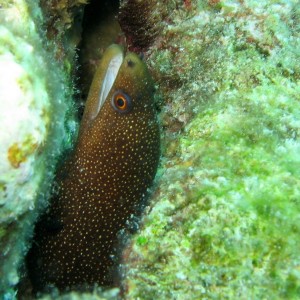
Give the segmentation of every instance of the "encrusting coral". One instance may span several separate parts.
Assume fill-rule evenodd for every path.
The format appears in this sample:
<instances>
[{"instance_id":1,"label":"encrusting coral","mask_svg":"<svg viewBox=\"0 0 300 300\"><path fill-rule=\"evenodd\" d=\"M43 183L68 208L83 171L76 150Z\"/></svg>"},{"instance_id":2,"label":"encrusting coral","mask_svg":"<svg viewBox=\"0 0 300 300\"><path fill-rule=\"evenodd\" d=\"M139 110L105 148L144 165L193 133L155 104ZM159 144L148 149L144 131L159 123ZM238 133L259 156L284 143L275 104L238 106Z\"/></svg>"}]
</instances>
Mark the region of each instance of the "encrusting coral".
<instances>
[{"instance_id":1,"label":"encrusting coral","mask_svg":"<svg viewBox=\"0 0 300 300\"><path fill-rule=\"evenodd\" d=\"M76 48L78 45L81 39L82 30L81 26L84 6L90 1L87 0L41 0L39 4L43 13L46 16L42 25L47 35L48 40L53 41L56 46L56 56L60 58L65 57L72 62L74 58Z\"/></svg>"},{"instance_id":2,"label":"encrusting coral","mask_svg":"<svg viewBox=\"0 0 300 300\"><path fill-rule=\"evenodd\" d=\"M300 182L299 178L300 160L299 121L300 117L299 80L300 41L299 32L300 9L297 0L263 1L236 1L232 0L216 1L159 0L150 2L154 9L145 15L145 22L155 20L159 15L158 33L150 31L146 46L137 44L136 49L145 51L146 61L155 80L157 89L156 99L162 126L163 157L152 199L139 233L135 235L124 254L124 285L123 298L131 299L297 299L300 292L299 249L300 242L299 211ZM27 157L41 152L40 139L33 137L11 144L9 159L13 170L26 165ZM13 252L4 251L7 263L0 265L6 290L18 281L16 269L13 263ZM5 60L15 72L10 77L16 91L23 91L18 83L22 67L14 58ZM66 299L102 299L99 292L88 294L73 293L60 297ZM18 229L11 235L6 235L8 227L2 226L2 241L24 240ZM21 242L14 249L18 262L25 245ZM12 227L21 224L29 227L33 224L25 218L20 219ZM132 46L132 28L124 33ZM51 116L51 122L47 120L44 131L54 122ZM24 149L21 156L15 152L20 146ZM121 1L123 6L138 1ZM15 6L23 1L9 1ZM127 22L120 27L132 26ZM48 74L37 77L47 78Z\"/></svg>"},{"instance_id":3,"label":"encrusting coral","mask_svg":"<svg viewBox=\"0 0 300 300\"><path fill-rule=\"evenodd\" d=\"M296 1L259 1L238 2L234 1L200 1L190 5L184 5L172 14L172 23L163 28L161 43L150 49L149 62L160 92L165 101L160 117L165 129L163 163L160 170L161 174L149 213L145 216L142 230L135 237L124 256L128 262L125 277L126 299L288 299L296 299L300 292L299 249L300 242L299 211L300 183L299 179L300 153L299 133L300 129L299 68L300 43L298 30L300 12Z\"/></svg>"},{"instance_id":4,"label":"encrusting coral","mask_svg":"<svg viewBox=\"0 0 300 300\"><path fill-rule=\"evenodd\" d=\"M67 128L76 130L76 126L73 122L70 83L67 74L54 59L54 55L45 49L45 41L40 30L43 21L41 11L34 1L0 1L0 96L1 100L0 123L0 143L1 147L0 154L1 159L0 168L0 245L1 249L0 266L0 295L5 299L12 299L16 293L15 288L20 278L19 270L22 265L33 229L33 225L40 211L45 205L57 158L61 153L63 144L68 145L71 131L67 131Z\"/></svg>"}]
</instances>

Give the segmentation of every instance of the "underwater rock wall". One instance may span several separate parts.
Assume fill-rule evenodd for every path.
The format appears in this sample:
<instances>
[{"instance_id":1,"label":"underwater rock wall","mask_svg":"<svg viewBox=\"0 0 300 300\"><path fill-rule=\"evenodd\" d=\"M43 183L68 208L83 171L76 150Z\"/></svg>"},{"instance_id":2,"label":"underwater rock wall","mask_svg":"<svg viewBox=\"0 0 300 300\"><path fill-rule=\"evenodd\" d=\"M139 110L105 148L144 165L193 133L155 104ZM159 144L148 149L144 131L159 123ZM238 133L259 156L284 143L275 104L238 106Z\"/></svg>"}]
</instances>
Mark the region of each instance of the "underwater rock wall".
<instances>
[{"instance_id":1,"label":"underwater rock wall","mask_svg":"<svg viewBox=\"0 0 300 300\"><path fill-rule=\"evenodd\" d=\"M300 139L300 99L299 70L300 48L299 26L300 14L299 1L183 1L173 12L156 43L149 49L148 63L155 77L159 93L158 102L162 101L160 117L164 128L162 141L164 145L162 163L156 189L148 212L144 218L141 232L135 236L123 258L127 263L127 272L125 276L126 299L296 299L300 292L300 260L299 256L300 236L299 216L300 210Z\"/></svg>"},{"instance_id":2,"label":"underwater rock wall","mask_svg":"<svg viewBox=\"0 0 300 300\"><path fill-rule=\"evenodd\" d=\"M1 299L14 299L16 285L20 279L20 268L23 264L25 255L29 246L28 241L32 234L33 226L37 216L46 205L55 165L63 147L70 147L72 134L76 134L76 124L74 120L71 98L72 91L71 83L63 63L55 60L54 45L46 41L43 30L44 20L36 1L0 1L0 97L1 101L0 120L0 157L0 246L1 250L0 263L0 291Z\"/></svg>"},{"instance_id":3,"label":"underwater rock wall","mask_svg":"<svg viewBox=\"0 0 300 300\"><path fill-rule=\"evenodd\" d=\"M160 114L163 150L161 164L153 194L139 233L135 236L124 254L125 271L123 296L127 299L281 299L285 298L296 299L300 292L299 225L300 197L300 148L299 135L300 127L299 66L300 40L299 33L300 11L297 0L261 1L145 0L147 10L140 15L145 21L140 32L136 32L141 24L137 14L131 24L128 19L129 12L144 1L124 0L121 4L120 18L121 26L132 49L144 49L146 60L157 85L156 99ZM42 9L47 14L47 43L42 31L45 20L34 1L0 0L0 91L2 107L0 112L1 178L0 291L7 299L13 298L19 278L18 269L28 248L27 240L31 233L33 224L47 197L55 163L62 149L70 145L70 127L76 128L70 108L70 83L68 76L73 64L69 61L81 35L80 20L75 25L74 19L81 16L79 7L87 1L41 1ZM105 294L96 291L90 294L71 293L62 299L113 299L118 291L114 290ZM60 68L53 57L60 59L67 57ZM51 55L45 47L51 49L52 40L57 46ZM47 295L42 299L59 299L58 295Z\"/></svg>"},{"instance_id":4,"label":"underwater rock wall","mask_svg":"<svg viewBox=\"0 0 300 300\"><path fill-rule=\"evenodd\" d=\"M81 39L82 27L82 19L84 6L90 1L87 0L40 0L39 5L43 13L44 17L43 27L45 28L45 33L48 40L54 42L56 47L55 52L57 58L65 60L65 64L70 67L74 67L74 55L76 55L76 49Z\"/></svg>"}]
</instances>

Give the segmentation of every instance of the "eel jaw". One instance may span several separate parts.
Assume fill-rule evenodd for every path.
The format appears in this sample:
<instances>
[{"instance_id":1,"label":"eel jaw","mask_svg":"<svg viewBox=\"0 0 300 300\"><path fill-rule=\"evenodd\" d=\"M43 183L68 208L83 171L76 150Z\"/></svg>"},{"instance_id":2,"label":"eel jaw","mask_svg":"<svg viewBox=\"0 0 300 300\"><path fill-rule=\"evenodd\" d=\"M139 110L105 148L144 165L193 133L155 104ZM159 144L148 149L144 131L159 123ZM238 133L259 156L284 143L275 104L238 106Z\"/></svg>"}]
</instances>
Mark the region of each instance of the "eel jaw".
<instances>
[{"instance_id":1,"label":"eel jaw","mask_svg":"<svg viewBox=\"0 0 300 300\"><path fill-rule=\"evenodd\" d=\"M123 51L119 51L121 52L116 53L111 59L109 63L104 77L99 95L98 104L94 116L95 117L97 116L104 103L115 81L119 71L124 59Z\"/></svg>"}]
</instances>

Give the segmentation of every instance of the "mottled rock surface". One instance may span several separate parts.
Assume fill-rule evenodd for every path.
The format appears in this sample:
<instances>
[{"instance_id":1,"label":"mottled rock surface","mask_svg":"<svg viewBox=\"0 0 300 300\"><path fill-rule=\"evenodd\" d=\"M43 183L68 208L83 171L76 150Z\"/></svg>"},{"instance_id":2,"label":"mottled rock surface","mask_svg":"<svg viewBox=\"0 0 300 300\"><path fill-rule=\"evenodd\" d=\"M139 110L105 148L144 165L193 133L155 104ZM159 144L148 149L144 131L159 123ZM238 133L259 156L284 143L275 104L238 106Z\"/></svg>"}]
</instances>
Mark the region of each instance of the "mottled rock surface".
<instances>
[{"instance_id":1,"label":"mottled rock surface","mask_svg":"<svg viewBox=\"0 0 300 300\"><path fill-rule=\"evenodd\" d=\"M128 261L126 278L127 299L296 299L300 292L300 261L299 257L300 235L299 218L300 206L299 199L300 191L299 170L300 162L299 119L300 115L299 80L299 6L297 1L188 1L172 13L172 19L164 29L160 39L149 51L149 64L155 77L163 102L160 116L165 129L163 133L164 150L160 174L148 213L144 218L141 232L135 236L124 257Z\"/></svg>"},{"instance_id":2,"label":"mottled rock surface","mask_svg":"<svg viewBox=\"0 0 300 300\"><path fill-rule=\"evenodd\" d=\"M41 30L43 19L41 12L34 1L0 1L0 97L1 101L0 122L0 243L1 250L0 263L0 295L6 299L14 298L15 286L19 281L20 277L19 271L23 264L24 258L29 246L29 239L33 230L33 225L38 215L46 204L56 162L64 146L68 145L72 126L75 131L76 126L71 115L71 83L65 71L55 59L51 49L55 48L49 44L46 48L46 41Z\"/></svg>"},{"instance_id":3,"label":"mottled rock surface","mask_svg":"<svg viewBox=\"0 0 300 300\"><path fill-rule=\"evenodd\" d=\"M124 298L130 299L297 299L300 292L299 226L300 204L300 143L299 139L300 123L299 70L300 52L300 12L298 0L264 1L220 1L158 0L150 2L154 10L140 15L144 18L143 31L154 21L160 22L155 32L151 29L148 36L150 41L140 47L145 49L145 58L157 84L156 96L162 127L163 154L160 168L148 211L143 220L140 231L133 239L124 254ZM59 78L51 78L53 64L48 65L48 55L41 45L41 38L34 24L41 21L39 10L21 8L23 1L10 1L2 3L1 17L9 12L21 15L18 21L22 26L12 26L8 21L1 23L0 38L7 45L15 45L15 38L34 47L35 57L29 47L22 47L27 54L22 54L16 44L8 54L0 43L0 65L15 71L5 74L0 68L0 93L7 95L8 83L12 85L14 103L19 103L21 94L27 118L22 126L17 122L10 122L1 115L1 154L1 168L10 175L0 182L1 186L15 185L14 194L22 185L22 197L17 198L11 191L11 202L1 196L1 248L4 249L0 269L3 287L8 291L18 280L17 268L26 250L26 237L38 212L36 205L46 192L45 178L52 178L53 166L47 165L47 157L57 157L65 130L59 120L63 120L67 105L59 101L64 93L57 92ZM56 40L57 48L56 57L72 57L72 51L65 54L65 44L76 45L81 27L74 21L85 1L70 1L68 8L65 0L47 2L43 9L49 12L49 39ZM102 295L96 289L94 293L64 295L60 299L114 299L116 291ZM126 37L132 48L139 49L138 40L144 38L132 31L137 23L129 24L125 16ZM134 9L135 0L122 1L122 10ZM21 131L22 135L7 137L9 130ZM26 24L30 34L25 38L20 28ZM29 101L41 94L47 101ZM52 294L45 299L58 299L58 295ZM16 110L5 108L5 116ZM35 172L25 171L32 167ZM39 61L32 67L32 61Z\"/></svg>"}]
</instances>

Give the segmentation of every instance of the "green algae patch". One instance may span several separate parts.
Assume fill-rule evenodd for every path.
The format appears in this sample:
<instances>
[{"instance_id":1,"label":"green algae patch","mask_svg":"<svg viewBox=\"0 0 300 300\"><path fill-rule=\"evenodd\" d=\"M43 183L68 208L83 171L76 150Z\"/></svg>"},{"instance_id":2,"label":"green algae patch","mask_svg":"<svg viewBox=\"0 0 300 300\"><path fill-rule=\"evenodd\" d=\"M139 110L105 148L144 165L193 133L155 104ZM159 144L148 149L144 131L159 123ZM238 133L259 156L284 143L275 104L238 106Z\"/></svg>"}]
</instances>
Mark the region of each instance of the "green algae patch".
<instances>
[{"instance_id":1,"label":"green algae patch","mask_svg":"<svg viewBox=\"0 0 300 300\"><path fill-rule=\"evenodd\" d=\"M300 144L294 137L299 124L295 127L300 109L297 89L288 89L282 86L262 86L248 95L222 99L198 115L186 128L184 135L180 138L176 164L167 170L161 180L161 196L151 212L146 218L143 230L135 239L132 257L139 257L138 266L128 270L129 299L133 299L146 291L149 296L143 299L163 298L182 299L216 298L235 299L241 296L246 298L259 299L268 295L266 299L295 298L300 292L300 280L298 247L300 243L300 228L299 224L300 206L299 154ZM283 107L281 99L289 99Z\"/></svg>"},{"instance_id":2,"label":"green algae patch","mask_svg":"<svg viewBox=\"0 0 300 300\"><path fill-rule=\"evenodd\" d=\"M269 1L240 3L231 1L198 1L198 6L187 15L183 8L173 14L173 23L164 29L165 37L163 47L158 50L153 49L148 61L159 84L160 97L165 101L160 117L164 127L162 164L156 193L152 201L150 213L144 218L141 232L135 236L128 250L126 286L128 290L127 299L297 299L300 292L300 260L299 256L300 234L300 175L300 96L298 64L300 41L295 29L299 26L299 10L293 1L280 1L276 5ZM141 238L148 243L140 243Z\"/></svg>"},{"instance_id":3,"label":"green algae patch","mask_svg":"<svg viewBox=\"0 0 300 300\"><path fill-rule=\"evenodd\" d=\"M205 111L201 114L189 125L188 132L189 139L201 141L196 146L201 151L198 158L201 166L194 171L209 170L208 174L202 175L198 180L198 187L194 186L194 199L198 201L197 208L189 218L194 219L197 225L188 229L186 233L192 232L192 253L191 262L198 271L202 265L212 275L209 280L211 285L225 285L217 290L220 295L225 295L231 291L235 294L241 287L238 282L243 280L243 288L246 295L253 295L259 298L265 290L274 297L285 297L298 294L300 288L298 279L298 285L291 287L287 274L298 272L299 260L297 253L300 232L299 221L300 204L295 195L299 195L300 187L298 167L293 170L286 166L292 164L299 167L299 157L294 156L295 149L289 147L291 142L297 149L300 145L293 138L293 132L286 130L297 118L297 114L300 108L296 94L288 94L285 87L273 85L260 88L255 94L261 93L257 99L262 99L258 109L248 109L243 115L240 110L244 103L239 97L226 102L226 106L230 104L230 114L227 109L220 111L218 106L213 130L208 143L201 133L205 126ZM207 210L202 208L202 198L208 198L212 206ZM288 105L281 110L281 101L273 101L281 98L289 98ZM189 149L182 149L183 155ZM230 120L223 115L230 115ZM292 114L287 117L289 109ZM285 155L281 153L285 148ZM208 295L215 295L210 291Z\"/></svg>"},{"instance_id":4,"label":"green algae patch","mask_svg":"<svg viewBox=\"0 0 300 300\"><path fill-rule=\"evenodd\" d=\"M38 216L46 206L50 192L50 186L54 176L56 162L67 144L67 137L72 123L75 132L76 126L72 101L72 84L69 73L65 72L62 61L58 62L55 56L55 45L46 39L43 25L45 21L40 8L35 1L0 1L0 96L1 100L0 121L0 204L1 208L0 219L0 245L1 249L0 268L0 294L2 299L14 299L16 294L16 287L24 273L24 259L30 245L34 224Z\"/></svg>"},{"instance_id":5,"label":"green algae patch","mask_svg":"<svg viewBox=\"0 0 300 300\"><path fill-rule=\"evenodd\" d=\"M300 292L300 261L299 257L300 233L300 157L300 97L299 32L300 10L297 0L264 1L205 1L157 0L157 5L146 16L145 22L163 14L159 34L149 47L145 56L157 85L157 99L162 127L162 160L149 211L143 220L140 232L133 238L124 256L125 271L123 297L129 299L298 299ZM33 126L43 135L38 140L46 153L40 151L33 140L27 144L9 137L2 162L10 161L13 173L1 172L6 176L0 179L1 209L0 241L4 256L0 266L1 282L0 289L6 298L13 298L16 293L15 287L19 280L18 269L28 248L28 236L38 212L34 210L48 194L47 189L53 177L53 163L61 150L62 138L70 145L72 138L64 128L73 122L67 111L69 91L60 84L65 81L60 69L54 62L54 57L65 58L63 65L68 74L72 69L72 58L80 37L80 24L75 25L74 16L81 17L84 0L64 1L42 1L41 5L48 18L44 20L35 2L25 1L11 1L1 3L1 14L7 18L0 29L0 36L3 41L0 51L2 70L13 70L9 73L4 72L2 88L9 87L9 94L16 99L28 92L28 99L45 99L45 105L40 101L30 101L25 106L38 111L36 115L43 126L36 127L29 110L30 120L20 129ZM115 299L119 291L112 291L110 296L97 291L92 293L62 295L60 299ZM41 45L48 44L36 28L43 28L45 21L49 39L57 43L57 49L51 55ZM20 130L16 127L12 137L20 136ZM55 293L43 299L60 298ZM22 122L11 122L7 129Z\"/></svg>"}]
</instances>

